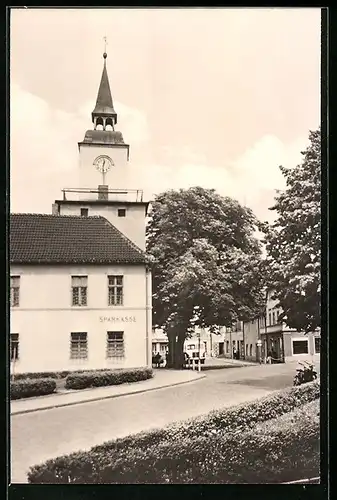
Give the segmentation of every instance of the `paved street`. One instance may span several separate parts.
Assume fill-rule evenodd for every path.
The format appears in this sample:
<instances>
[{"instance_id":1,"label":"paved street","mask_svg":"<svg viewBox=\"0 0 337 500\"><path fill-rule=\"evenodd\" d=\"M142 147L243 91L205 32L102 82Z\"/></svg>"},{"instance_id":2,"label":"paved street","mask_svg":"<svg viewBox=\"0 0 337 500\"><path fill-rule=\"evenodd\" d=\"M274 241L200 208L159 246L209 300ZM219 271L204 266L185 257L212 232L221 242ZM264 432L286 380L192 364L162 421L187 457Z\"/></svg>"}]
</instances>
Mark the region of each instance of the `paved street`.
<instances>
[{"instance_id":1,"label":"paved street","mask_svg":"<svg viewBox=\"0 0 337 500\"><path fill-rule=\"evenodd\" d=\"M258 398L276 390L292 385L296 364L272 365L252 366L206 372L206 378L184 385L107 400L98 401L26 414L11 416L11 446L12 482L26 482L26 473L29 467L46 459L81 449L86 449L110 439L153 427L161 426L174 421L205 413L213 409L231 405Z\"/></svg>"}]
</instances>

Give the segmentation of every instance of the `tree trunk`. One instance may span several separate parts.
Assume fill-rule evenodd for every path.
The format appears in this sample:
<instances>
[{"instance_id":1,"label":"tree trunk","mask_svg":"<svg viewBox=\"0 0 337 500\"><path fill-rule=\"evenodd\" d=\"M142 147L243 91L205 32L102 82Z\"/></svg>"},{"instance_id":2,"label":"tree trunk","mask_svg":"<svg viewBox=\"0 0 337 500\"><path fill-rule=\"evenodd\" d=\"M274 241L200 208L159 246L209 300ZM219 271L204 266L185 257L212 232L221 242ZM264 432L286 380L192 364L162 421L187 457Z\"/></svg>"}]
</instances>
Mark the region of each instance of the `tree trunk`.
<instances>
[{"instance_id":1,"label":"tree trunk","mask_svg":"<svg viewBox=\"0 0 337 500\"><path fill-rule=\"evenodd\" d=\"M177 369L183 369L184 367L184 355L183 351L184 341L184 337L179 337L179 335L175 343L174 364L174 368Z\"/></svg>"},{"instance_id":2,"label":"tree trunk","mask_svg":"<svg viewBox=\"0 0 337 500\"><path fill-rule=\"evenodd\" d=\"M185 336L181 335L177 335L176 330L172 330L168 331L167 334L169 342L169 350L168 354L166 367L168 368L183 369L184 365L184 356L183 349L185 338Z\"/></svg>"},{"instance_id":3,"label":"tree trunk","mask_svg":"<svg viewBox=\"0 0 337 500\"><path fill-rule=\"evenodd\" d=\"M168 332L167 330L168 344L168 353L166 363L166 367L169 368L173 368L174 353L175 335L175 331L171 330L169 330Z\"/></svg>"}]
</instances>

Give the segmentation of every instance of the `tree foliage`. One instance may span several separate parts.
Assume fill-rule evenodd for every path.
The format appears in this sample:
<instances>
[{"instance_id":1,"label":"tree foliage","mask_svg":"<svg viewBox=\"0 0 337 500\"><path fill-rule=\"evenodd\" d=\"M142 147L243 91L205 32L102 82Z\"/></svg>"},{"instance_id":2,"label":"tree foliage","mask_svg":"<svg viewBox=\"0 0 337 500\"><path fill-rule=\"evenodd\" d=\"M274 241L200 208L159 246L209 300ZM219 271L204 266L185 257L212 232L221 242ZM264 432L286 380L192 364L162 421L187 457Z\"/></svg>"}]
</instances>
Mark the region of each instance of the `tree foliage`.
<instances>
[{"instance_id":1,"label":"tree foliage","mask_svg":"<svg viewBox=\"0 0 337 500\"><path fill-rule=\"evenodd\" d=\"M321 260L321 213L320 209L321 195L321 140L320 129L309 133L310 142L308 148L302 153L303 157L302 163L291 169L279 167L286 180L286 189L278 192L272 210L276 211L277 215L275 222L271 225L265 224L264 228L267 253L267 261L269 269L269 286L283 311L283 317L289 327L308 332L313 331L320 326L320 300L321 288L320 284Z\"/></svg>"},{"instance_id":2,"label":"tree foliage","mask_svg":"<svg viewBox=\"0 0 337 500\"><path fill-rule=\"evenodd\" d=\"M228 197L221 197L213 189L193 188L176 191L171 190L158 195L153 202L150 221L147 228L147 251L153 258L153 325L162 328L171 339L175 339L178 344L176 357L181 359L184 340L197 326L217 331L219 326L229 326L238 319L250 319L256 316L263 306L263 297L261 284L262 276L260 271L261 259L261 246L254 234L258 223L251 210L242 206L236 201Z\"/></svg>"}]
</instances>

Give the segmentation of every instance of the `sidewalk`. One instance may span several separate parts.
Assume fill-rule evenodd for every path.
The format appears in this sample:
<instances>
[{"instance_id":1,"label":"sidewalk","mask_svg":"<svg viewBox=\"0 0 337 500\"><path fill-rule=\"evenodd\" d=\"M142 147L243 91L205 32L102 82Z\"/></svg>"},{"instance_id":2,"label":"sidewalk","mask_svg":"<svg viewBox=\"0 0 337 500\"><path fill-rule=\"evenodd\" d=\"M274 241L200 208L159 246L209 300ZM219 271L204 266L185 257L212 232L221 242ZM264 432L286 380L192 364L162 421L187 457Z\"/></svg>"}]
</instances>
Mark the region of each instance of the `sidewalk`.
<instances>
[{"instance_id":1,"label":"sidewalk","mask_svg":"<svg viewBox=\"0 0 337 500\"><path fill-rule=\"evenodd\" d=\"M159 369L154 371L154 377L151 379L133 383L114 386L87 389L75 391L60 392L58 393L40 397L15 400L10 402L11 411L11 415L15 415L27 413L59 407L79 404L81 403L95 401L123 396L140 393L173 386L195 381L205 377L205 374L190 370L171 370Z\"/></svg>"}]
</instances>

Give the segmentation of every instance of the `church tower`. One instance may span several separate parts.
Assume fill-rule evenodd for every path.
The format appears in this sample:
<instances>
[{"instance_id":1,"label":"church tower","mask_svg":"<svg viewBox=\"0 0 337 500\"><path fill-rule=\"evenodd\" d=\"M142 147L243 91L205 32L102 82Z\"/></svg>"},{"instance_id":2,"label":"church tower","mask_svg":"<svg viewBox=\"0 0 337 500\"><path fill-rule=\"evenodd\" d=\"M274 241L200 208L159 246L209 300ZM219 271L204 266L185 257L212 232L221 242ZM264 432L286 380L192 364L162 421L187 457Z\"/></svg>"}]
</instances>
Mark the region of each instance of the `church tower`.
<instances>
[{"instance_id":1,"label":"church tower","mask_svg":"<svg viewBox=\"0 0 337 500\"><path fill-rule=\"evenodd\" d=\"M103 69L95 106L91 115L93 128L86 131L83 141L78 143L79 153L79 188L63 189L63 199L54 201L53 212L63 215L100 215L106 218L141 249L145 250L145 220L149 203L144 202L142 190L135 188L132 183L132 168L129 162L129 145L125 143L121 132L115 129L118 117L112 99L107 69L107 55L106 50L103 55Z\"/></svg>"}]
</instances>

